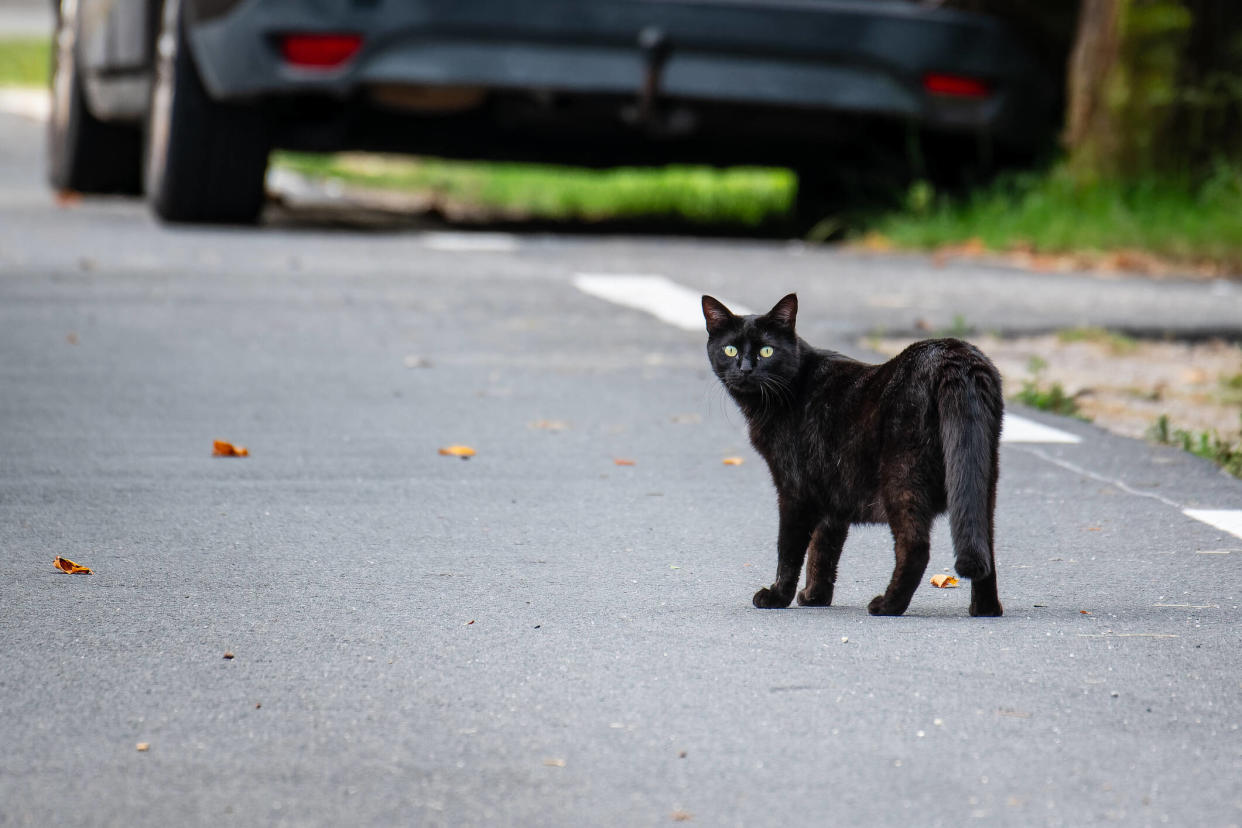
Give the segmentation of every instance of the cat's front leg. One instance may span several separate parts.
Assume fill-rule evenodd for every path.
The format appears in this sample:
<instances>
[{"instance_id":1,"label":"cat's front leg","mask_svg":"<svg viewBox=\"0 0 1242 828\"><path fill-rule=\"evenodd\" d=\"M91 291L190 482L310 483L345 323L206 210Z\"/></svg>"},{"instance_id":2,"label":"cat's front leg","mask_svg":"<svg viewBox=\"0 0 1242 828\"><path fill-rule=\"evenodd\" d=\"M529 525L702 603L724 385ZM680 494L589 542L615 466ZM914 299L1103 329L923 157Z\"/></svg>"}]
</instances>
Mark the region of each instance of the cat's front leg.
<instances>
[{"instance_id":1,"label":"cat's front leg","mask_svg":"<svg viewBox=\"0 0 1242 828\"><path fill-rule=\"evenodd\" d=\"M780 504L780 527L778 537L778 563L776 579L771 586L760 589L752 598L755 608L787 608L794 598L814 523L814 519L808 519L806 509Z\"/></svg>"},{"instance_id":2,"label":"cat's front leg","mask_svg":"<svg viewBox=\"0 0 1242 828\"><path fill-rule=\"evenodd\" d=\"M837 520L829 518L821 522L812 535L806 561L806 586L797 593L797 603L802 606L831 606L839 559L848 532L849 524L847 520Z\"/></svg>"}]
</instances>

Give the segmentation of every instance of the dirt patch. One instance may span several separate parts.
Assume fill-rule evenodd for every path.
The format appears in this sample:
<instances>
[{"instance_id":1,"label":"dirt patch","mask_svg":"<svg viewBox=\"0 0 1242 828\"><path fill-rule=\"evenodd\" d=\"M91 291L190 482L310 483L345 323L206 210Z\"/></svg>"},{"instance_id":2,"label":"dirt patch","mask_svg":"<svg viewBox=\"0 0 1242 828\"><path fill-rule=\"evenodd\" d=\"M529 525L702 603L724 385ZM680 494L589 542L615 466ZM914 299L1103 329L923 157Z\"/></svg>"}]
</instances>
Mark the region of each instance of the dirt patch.
<instances>
[{"instance_id":1,"label":"dirt patch","mask_svg":"<svg viewBox=\"0 0 1242 828\"><path fill-rule=\"evenodd\" d=\"M1004 377L1006 396L1012 399L1030 382L1045 390L1058 383L1077 405L1080 415L1117 434L1144 439L1161 416L1167 416L1170 429L1213 432L1232 444L1242 440L1242 346L1218 341L1195 343L1137 341L1098 330L1079 330L1046 335L1006 339L989 336L976 337L971 340L992 359ZM867 339L860 344L891 357L915 340L907 339Z\"/></svg>"}]
</instances>

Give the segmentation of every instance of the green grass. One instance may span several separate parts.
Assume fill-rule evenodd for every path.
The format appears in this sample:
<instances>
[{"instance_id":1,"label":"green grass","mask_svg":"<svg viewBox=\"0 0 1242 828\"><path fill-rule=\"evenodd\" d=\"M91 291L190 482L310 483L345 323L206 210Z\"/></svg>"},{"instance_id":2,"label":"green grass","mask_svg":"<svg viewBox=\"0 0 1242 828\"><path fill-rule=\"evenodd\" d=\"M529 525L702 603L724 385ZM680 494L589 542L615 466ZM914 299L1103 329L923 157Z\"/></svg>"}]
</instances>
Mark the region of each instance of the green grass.
<instances>
[{"instance_id":1,"label":"green grass","mask_svg":"<svg viewBox=\"0 0 1242 828\"><path fill-rule=\"evenodd\" d=\"M1011 176L962 198L927 195L925 184L915 186L904 210L878 218L872 228L900 247L931 248L979 239L988 250L1001 251L1028 247L1040 253L1100 252L1116 250L1134 250L1185 263L1216 262L1238 270L1242 265L1242 168L1220 163L1209 178L1196 184L1170 177L1124 182L1077 183L1064 170Z\"/></svg>"},{"instance_id":2,"label":"green grass","mask_svg":"<svg viewBox=\"0 0 1242 828\"><path fill-rule=\"evenodd\" d=\"M17 86L46 87L49 82L50 60L50 40L46 38L8 38L0 39L0 86Z\"/></svg>"},{"instance_id":3,"label":"green grass","mask_svg":"<svg viewBox=\"0 0 1242 828\"><path fill-rule=\"evenodd\" d=\"M497 211L516 218L598 221L607 219L672 218L707 224L732 224L753 228L786 215L792 207L797 179L789 170L770 168L734 168L721 170L705 167L626 168L595 170L547 165L460 161L368 155L327 155L279 152L273 162L311 177L336 179L356 186L391 190L432 192L444 200Z\"/></svg>"},{"instance_id":4,"label":"green grass","mask_svg":"<svg viewBox=\"0 0 1242 828\"><path fill-rule=\"evenodd\" d=\"M1162 415L1149 430L1148 434L1151 439L1161 444L1177 446L1188 452L1212 461L1228 472L1236 477L1242 478L1242 443L1231 443L1221 439L1216 433L1205 431L1194 432L1182 429L1173 429L1166 414Z\"/></svg>"},{"instance_id":5,"label":"green grass","mask_svg":"<svg viewBox=\"0 0 1242 828\"><path fill-rule=\"evenodd\" d=\"M1137 349L1138 345L1137 341L1131 337L1101 328L1095 327L1078 327L1060 331L1057 335L1058 340L1063 343L1089 342L1100 345L1108 349L1112 354L1121 355L1130 353Z\"/></svg>"},{"instance_id":6,"label":"green grass","mask_svg":"<svg viewBox=\"0 0 1242 828\"><path fill-rule=\"evenodd\" d=\"M1015 395L1015 399L1023 404L1036 409L1067 416L1084 419L1074 398L1066 393L1060 383L1054 382L1050 385L1046 386L1035 380L1027 380L1022 383L1022 388Z\"/></svg>"}]
</instances>

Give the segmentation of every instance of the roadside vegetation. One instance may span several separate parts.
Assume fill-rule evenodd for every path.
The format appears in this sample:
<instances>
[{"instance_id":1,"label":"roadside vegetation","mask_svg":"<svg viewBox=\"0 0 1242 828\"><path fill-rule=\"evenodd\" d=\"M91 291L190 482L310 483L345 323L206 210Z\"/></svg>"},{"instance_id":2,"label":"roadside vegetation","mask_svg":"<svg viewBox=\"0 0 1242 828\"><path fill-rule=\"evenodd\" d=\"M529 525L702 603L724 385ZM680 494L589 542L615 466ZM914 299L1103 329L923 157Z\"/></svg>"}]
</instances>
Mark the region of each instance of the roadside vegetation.
<instances>
[{"instance_id":1,"label":"roadside vegetation","mask_svg":"<svg viewBox=\"0 0 1242 828\"><path fill-rule=\"evenodd\" d=\"M973 193L957 196L928 195L929 184L914 185L904 208L879 216L864 230L898 248L951 249L972 253L1017 253L1031 255L1085 254L1084 266L1110 252L1123 251L1156 256L1173 266L1197 267L1213 264L1232 272L1242 271L1242 167L1221 161L1199 180L1152 173L1136 179L1080 181L1063 166L1046 173L1028 173L1005 177Z\"/></svg>"},{"instance_id":2,"label":"roadside vegetation","mask_svg":"<svg viewBox=\"0 0 1242 828\"><path fill-rule=\"evenodd\" d=\"M460 214L480 216L488 220L542 220L581 221L670 219L675 221L754 228L780 219L790 212L796 192L796 177L785 169L741 167L721 170L698 166L596 170L550 165L460 161L353 153L330 155L278 152L273 163L311 178L334 180L353 188L422 193L436 207Z\"/></svg>"},{"instance_id":3,"label":"roadside vegetation","mask_svg":"<svg viewBox=\"0 0 1242 828\"><path fill-rule=\"evenodd\" d=\"M0 41L0 86L47 86L50 68L50 40L46 38L28 37L24 38L6 38Z\"/></svg>"}]
</instances>

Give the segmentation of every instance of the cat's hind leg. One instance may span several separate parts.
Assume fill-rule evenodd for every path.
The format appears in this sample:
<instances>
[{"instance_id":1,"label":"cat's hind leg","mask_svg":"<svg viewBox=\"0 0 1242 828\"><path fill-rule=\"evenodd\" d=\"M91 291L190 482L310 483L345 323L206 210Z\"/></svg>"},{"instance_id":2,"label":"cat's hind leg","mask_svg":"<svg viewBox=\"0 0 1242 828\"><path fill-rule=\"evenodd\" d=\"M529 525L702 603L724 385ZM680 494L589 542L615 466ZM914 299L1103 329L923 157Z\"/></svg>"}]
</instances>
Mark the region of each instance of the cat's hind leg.
<instances>
[{"instance_id":1,"label":"cat's hind leg","mask_svg":"<svg viewBox=\"0 0 1242 828\"><path fill-rule=\"evenodd\" d=\"M802 606L831 606L839 560L848 530L848 522L824 519L813 533L808 550L806 562L806 586L797 593L797 603Z\"/></svg>"},{"instance_id":2,"label":"cat's hind leg","mask_svg":"<svg viewBox=\"0 0 1242 828\"><path fill-rule=\"evenodd\" d=\"M876 597L868 604L868 612L873 615L902 615L908 607L914 593L921 581L930 558L930 534L932 519L915 497L885 498L885 506L894 540L896 563L890 582L884 594Z\"/></svg>"}]
</instances>

